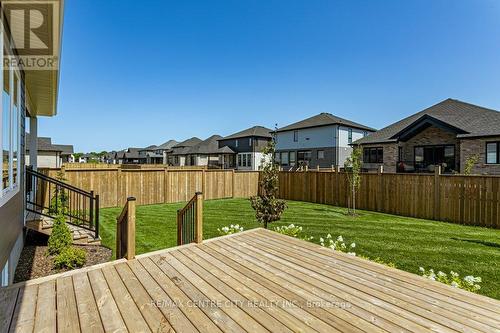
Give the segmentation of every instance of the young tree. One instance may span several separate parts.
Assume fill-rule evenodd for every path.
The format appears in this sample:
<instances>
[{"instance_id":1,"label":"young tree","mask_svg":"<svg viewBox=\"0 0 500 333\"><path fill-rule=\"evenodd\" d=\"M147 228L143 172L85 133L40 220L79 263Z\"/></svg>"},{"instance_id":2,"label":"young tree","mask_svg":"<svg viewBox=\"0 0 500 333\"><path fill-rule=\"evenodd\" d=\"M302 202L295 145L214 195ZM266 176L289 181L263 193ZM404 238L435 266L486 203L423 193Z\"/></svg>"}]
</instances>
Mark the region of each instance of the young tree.
<instances>
[{"instance_id":1,"label":"young tree","mask_svg":"<svg viewBox=\"0 0 500 333\"><path fill-rule=\"evenodd\" d=\"M362 153L362 149L358 146L353 149L351 156L347 158L344 165L345 165L346 172L348 179L351 193L352 211L349 207L349 213L356 216L356 208L355 204L356 200L356 193L360 186L361 182L361 176L360 176L362 161L361 162Z\"/></svg>"},{"instance_id":2,"label":"young tree","mask_svg":"<svg viewBox=\"0 0 500 333\"><path fill-rule=\"evenodd\" d=\"M467 175L471 175L472 171L472 170L477 162L479 161L479 155L477 154L467 157L464 168L464 174Z\"/></svg>"},{"instance_id":3,"label":"young tree","mask_svg":"<svg viewBox=\"0 0 500 333\"><path fill-rule=\"evenodd\" d=\"M256 212L256 219L267 229L269 223L280 220L280 218L287 206L285 201L277 198L278 193L279 171L279 167L275 160L275 140L273 135L273 138L264 149L263 168L262 166L261 173L262 178L259 183L260 187L259 195L250 198L252 207Z\"/></svg>"}]
</instances>

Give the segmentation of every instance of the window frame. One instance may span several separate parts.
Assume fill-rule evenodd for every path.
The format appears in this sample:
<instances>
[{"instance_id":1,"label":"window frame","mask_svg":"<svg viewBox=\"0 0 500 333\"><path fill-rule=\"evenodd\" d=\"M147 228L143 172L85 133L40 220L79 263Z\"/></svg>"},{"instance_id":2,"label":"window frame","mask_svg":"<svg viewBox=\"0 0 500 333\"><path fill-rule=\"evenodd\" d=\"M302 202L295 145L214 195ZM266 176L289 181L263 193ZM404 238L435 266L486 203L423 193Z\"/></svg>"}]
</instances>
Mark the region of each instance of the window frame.
<instances>
[{"instance_id":1,"label":"window frame","mask_svg":"<svg viewBox=\"0 0 500 333\"><path fill-rule=\"evenodd\" d=\"M500 141L488 141L486 142L485 143L485 164L488 165L496 165L500 164ZM494 163L488 162L488 145L491 144L495 144L496 146L496 162Z\"/></svg>"},{"instance_id":2,"label":"window frame","mask_svg":"<svg viewBox=\"0 0 500 333\"><path fill-rule=\"evenodd\" d=\"M298 130L294 130L293 133L293 142L298 142L298 132L299 132Z\"/></svg>"},{"instance_id":3,"label":"window frame","mask_svg":"<svg viewBox=\"0 0 500 333\"><path fill-rule=\"evenodd\" d=\"M323 150L318 150L317 153L317 158L318 160L322 160L325 159L325 151ZM321 156L322 155L320 158L320 152L321 154L322 152Z\"/></svg>"},{"instance_id":4,"label":"window frame","mask_svg":"<svg viewBox=\"0 0 500 333\"><path fill-rule=\"evenodd\" d=\"M22 133L21 122L23 109L22 106L22 92L21 75L19 68L9 69L9 88L10 92L9 115L9 123L8 127L9 135L9 153L8 151L9 165L8 175L9 179L9 187L3 187L3 177L0 184L0 207L9 201L20 191L21 169L22 164L21 161L22 156L21 149L21 141ZM2 48L0 67L0 83L2 86L2 90L0 106L0 126L3 132L3 116L5 111L3 107L3 97L4 63L3 59L5 50L8 56L15 55L11 49L12 42L12 36L7 42L4 38L5 35L3 27L3 16L0 25L0 45ZM0 154L0 175L3 175L4 160L3 155L3 134L0 137L0 146L2 150L2 154ZM14 120L14 92L17 88L17 114ZM16 88L14 88L14 76L18 77ZM15 145L17 154L16 161L14 159L14 149ZM14 179L14 161L16 166L16 175ZM18 136L14 139L14 133ZM15 131L12 130L16 127Z\"/></svg>"},{"instance_id":5,"label":"window frame","mask_svg":"<svg viewBox=\"0 0 500 333\"><path fill-rule=\"evenodd\" d=\"M353 130L352 128L348 128L348 144L351 144L353 141Z\"/></svg>"},{"instance_id":6,"label":"window frame","mask_svg":"<svg viewBox=\"0 0 500 333\"><path fill-rule=\"evenodd\" d=\"M383 147L365 147L367 148L363 148L363 163L367 163L382 164L383 162ZM368 155L368 160L366 159L367 155ZM375 156L375 158L374 159L371 157ZM374 155L372 155L372 154L374 150Z\"/></svg>"}]
</instances>

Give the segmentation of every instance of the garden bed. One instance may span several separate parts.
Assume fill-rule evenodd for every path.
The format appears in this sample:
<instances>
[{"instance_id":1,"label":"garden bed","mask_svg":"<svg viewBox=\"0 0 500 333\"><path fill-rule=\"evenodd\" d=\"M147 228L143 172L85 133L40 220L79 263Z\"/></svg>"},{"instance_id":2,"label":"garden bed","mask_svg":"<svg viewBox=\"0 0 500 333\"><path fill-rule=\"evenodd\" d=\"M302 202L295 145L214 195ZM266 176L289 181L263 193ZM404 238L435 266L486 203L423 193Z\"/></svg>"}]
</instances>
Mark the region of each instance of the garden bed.
<instances>
[{"instance_id":1,"label":"garden bed","mask_svg":"<svg viewBox=\"0 0 500 333\"><path fill-rule=\"evenodd\" d=\"M69 269L55 269L52 256L47 255L47 246L48 236L34 232L30 230L27 235L25 245L22 251L21 256L15 274L14 283L25 281L67 271ZM87 245L75 245L75 247L82 249L86 252L86 262L84 267L98 264L110 261L112 258L112 250L105 246Z\"/></svg>"}]
</instances>

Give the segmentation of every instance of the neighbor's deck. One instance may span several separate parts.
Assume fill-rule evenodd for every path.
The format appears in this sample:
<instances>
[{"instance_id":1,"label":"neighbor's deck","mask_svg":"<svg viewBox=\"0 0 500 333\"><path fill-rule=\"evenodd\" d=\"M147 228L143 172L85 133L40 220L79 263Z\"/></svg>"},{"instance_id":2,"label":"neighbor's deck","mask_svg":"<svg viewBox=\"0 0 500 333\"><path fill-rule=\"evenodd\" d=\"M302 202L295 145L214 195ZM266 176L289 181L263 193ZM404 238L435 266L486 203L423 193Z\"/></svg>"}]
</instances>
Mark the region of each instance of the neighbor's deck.
<instances>
[{"instance_id":1,"label":"neighbor's deck","mask_svg":"<svg viewBox=\"0 0 500 333\"><path fill-rule=\"evenodd\" d=\"M140 256L137 260L115 262L37 280L0 290L0 331L42 332L126 332L198 332L286 332L315 331L319 332L358 331L372 332L383 331L479 331L492 332L500 328L500 302L423 279L415 275L322 248L314 244L259 229L231 236L205 241L203 245L189 245Z\"/></svg>"}]
</instances>

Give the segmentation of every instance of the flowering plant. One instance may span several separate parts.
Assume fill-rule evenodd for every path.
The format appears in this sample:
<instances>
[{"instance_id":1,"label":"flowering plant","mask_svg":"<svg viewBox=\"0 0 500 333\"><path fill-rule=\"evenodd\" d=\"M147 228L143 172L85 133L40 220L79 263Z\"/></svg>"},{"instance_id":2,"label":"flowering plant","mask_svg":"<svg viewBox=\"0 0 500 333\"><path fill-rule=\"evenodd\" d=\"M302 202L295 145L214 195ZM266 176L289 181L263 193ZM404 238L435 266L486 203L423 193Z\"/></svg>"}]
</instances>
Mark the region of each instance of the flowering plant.
<instances>
[{"instance_id":1,"label":"flowering plant","mask_svg":"<svg viewBox=\"0 0 500 333\"><path fill-rule=\"evenodd\" d=\"M453 271L448 274L441 271L436 272L431 268L428 270L422 267L419 267L420 274L424 277L432 280L441 282L456 288L458 288L473 292L479 291L481 287L479 285L482 281L481 277L475 277L471 275L466 276L461 278L459 274Z\"/></svg>"},{"instance_id":2,"label":"flowering plant","mask_svg":"<svg viewBox=\"0 0 500 333\"><path fill-rule=\"evenodd\" d=\"M244 231L244 228L238 225L239 224L233 225L232 224L229 226L225 226L221 228L218 228L217 230L219 234L219 235L223 236L224 235L228 235Z\"/></svg>"},{"instance_id":3,"label":"flowering plant","mask_svg":"<svg viewBox=\"0 0 500 333\"><path fill-rule=\"evenodd\" d=\"M291 224L287 226L275 227L274 230L275 232L304 240L309 241L313 239L313 236L307 236L302 234L303 228L300 226L296 226L293 224Z\"/></svg>"},{"instance_id":4,"label":"flowering plant","mask_svg":"<svg viewBox=\"0 0 500 333\"><path fill-rule=\"evenodd\" d=\"M350 245L346 245L342 236L338 236L336 240L333 240L331 234L327 234L326 239L320 237L320 244L321 246L329 248L333 250L342 252L346 253L350 255L356 256L356 253L354 251L356 245L354 242L349 244Z\"/></svg>"}]
</instances>

